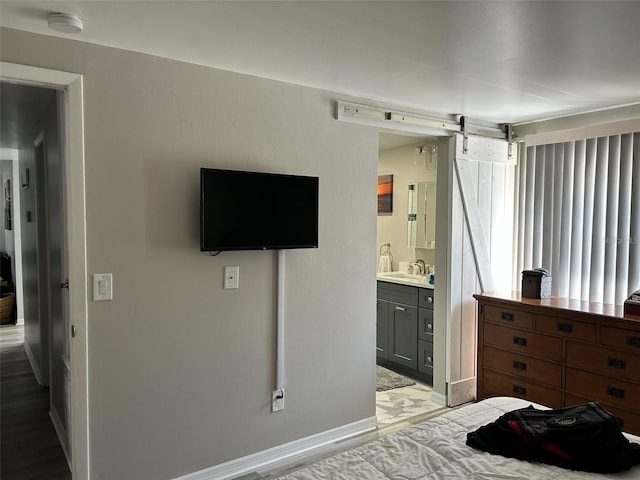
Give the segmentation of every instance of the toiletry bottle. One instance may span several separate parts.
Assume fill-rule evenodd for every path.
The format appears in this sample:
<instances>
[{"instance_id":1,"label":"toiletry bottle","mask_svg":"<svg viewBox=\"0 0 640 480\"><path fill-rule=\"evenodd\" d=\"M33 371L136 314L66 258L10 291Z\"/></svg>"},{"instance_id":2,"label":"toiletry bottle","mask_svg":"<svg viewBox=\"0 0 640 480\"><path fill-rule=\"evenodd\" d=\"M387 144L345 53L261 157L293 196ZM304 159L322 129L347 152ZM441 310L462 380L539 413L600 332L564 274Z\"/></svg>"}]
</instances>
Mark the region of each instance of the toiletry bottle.
<instances>
[{"instance_id":1,"label":"toiletry bottle","mask_svg":"<svg viewBox=\"0 0 640 480\"><path fill-rule=\"evenodd\" d=\"M412 274L414 273L414 266L413 262L411 258L409 258L409 260L407 268L407 273Z\"/></svg>"}]
</instances>

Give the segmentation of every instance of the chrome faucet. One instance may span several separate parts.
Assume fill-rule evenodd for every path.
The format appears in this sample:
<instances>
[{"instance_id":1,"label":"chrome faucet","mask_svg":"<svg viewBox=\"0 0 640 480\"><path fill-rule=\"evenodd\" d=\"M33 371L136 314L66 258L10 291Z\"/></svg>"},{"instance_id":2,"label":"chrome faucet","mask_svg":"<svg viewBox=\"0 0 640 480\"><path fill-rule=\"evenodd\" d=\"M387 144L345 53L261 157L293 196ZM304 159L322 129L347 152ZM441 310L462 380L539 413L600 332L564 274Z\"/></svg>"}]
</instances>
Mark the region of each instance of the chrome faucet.
<instances>
[{"instance_id":1,"label":"chrome faucet","mask_svg":"<svg viewBox=\"0 0 640 480\"><path fill-rule=\"evenodd\" d=\"M417 259L414 263L415 266L417 266L419 271L414 273L422 274L420 275L425 275L426 273L426 266L425 261L421 259Z\"/></svg>"}]
</instances>

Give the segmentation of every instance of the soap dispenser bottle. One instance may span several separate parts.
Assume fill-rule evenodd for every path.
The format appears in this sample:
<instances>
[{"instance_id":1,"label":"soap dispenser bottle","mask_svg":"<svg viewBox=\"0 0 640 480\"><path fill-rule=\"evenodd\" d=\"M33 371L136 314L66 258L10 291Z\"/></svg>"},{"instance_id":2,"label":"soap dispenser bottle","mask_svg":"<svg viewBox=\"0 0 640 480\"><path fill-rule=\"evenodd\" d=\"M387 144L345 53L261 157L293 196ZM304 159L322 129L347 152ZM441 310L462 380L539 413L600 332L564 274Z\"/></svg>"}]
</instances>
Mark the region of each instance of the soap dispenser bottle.
<instances>
[{"instance_id":1,"label":"soap dispenser bottle","mask_svg":"<svg viewBox=\"0 0 640 480\"><path fill-rule=\"evenodd\" d=\"M412 259L410 257L409 260L407 268L407 273L409 274L413 274L414 272L414 264Z\"/></svg>"}]
</instances>

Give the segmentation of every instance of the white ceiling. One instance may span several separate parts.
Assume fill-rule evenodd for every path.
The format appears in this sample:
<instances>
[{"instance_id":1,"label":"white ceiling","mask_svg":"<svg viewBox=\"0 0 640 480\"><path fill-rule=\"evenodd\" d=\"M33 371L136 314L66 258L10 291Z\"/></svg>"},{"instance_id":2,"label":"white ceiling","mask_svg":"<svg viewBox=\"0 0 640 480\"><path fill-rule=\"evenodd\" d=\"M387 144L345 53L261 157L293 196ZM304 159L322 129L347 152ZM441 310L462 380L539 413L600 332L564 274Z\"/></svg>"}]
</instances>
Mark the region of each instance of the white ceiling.
<instances>
[{"instance_id":1,"label":"white ceiling","mask_svg":"<svg viewBox=\"0 0 640 480\"><path fill-rule=\"evenodd\" d=\"M0 22L2 26L96 43L363 97L368 101L449 114L463 114L479 120L515 123L640 102L640 1L301 1L56 1L1 1ZM61 34L47 28L46 14L59 11L79 15L85 23L85 32L75 35Z\"/></svg>"}]
</instances>

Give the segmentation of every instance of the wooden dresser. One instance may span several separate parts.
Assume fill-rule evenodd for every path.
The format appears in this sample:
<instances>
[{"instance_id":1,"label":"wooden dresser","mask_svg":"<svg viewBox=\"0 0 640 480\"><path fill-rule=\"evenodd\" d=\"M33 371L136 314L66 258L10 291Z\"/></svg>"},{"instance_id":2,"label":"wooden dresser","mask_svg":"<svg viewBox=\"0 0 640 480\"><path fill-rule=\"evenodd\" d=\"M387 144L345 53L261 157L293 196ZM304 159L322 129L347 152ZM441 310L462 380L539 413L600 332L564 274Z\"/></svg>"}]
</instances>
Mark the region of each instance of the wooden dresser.
<instances>
[{"instance_id":1,"label":"wooden dresser","mask_svg":"<svg viewBox=\"0 0 640 480\"><path fill-rule=\"evenodd\" d=\"M624 316L622 306L597 304L555 297L543 300L522 298L518 292L475 294L478 304L478 340L477 393L478 399L501 395L518 397L556 408L592 401L596 401L622 420L625 431L640 435L640 316Z\"/></svg>"}]
</instances>

